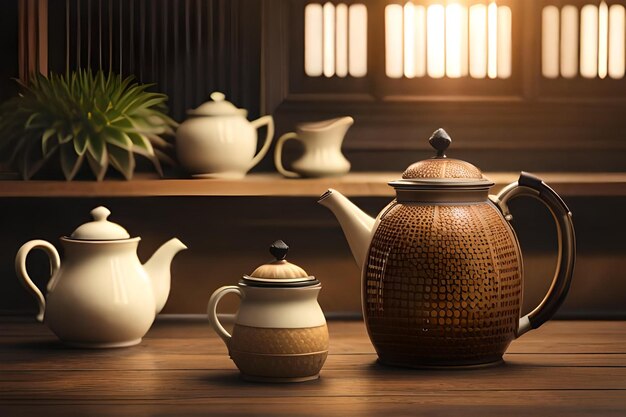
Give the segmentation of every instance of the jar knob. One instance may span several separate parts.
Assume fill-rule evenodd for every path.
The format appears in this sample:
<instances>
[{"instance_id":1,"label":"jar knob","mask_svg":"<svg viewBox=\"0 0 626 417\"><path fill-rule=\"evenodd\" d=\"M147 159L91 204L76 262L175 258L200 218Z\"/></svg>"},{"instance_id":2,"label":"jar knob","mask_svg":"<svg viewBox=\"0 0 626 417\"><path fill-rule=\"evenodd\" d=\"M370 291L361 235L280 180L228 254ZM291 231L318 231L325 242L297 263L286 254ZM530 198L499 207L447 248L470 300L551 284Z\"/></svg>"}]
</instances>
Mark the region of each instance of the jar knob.
<instances>
[{"instance_id":1,"label":"jar knob","mask_svg":"<svg viewBox=\"0 0 626 417\"><path fill-rule=\"evenodd\" d=\"M437 152L437 158L446 158L445 152L450 145L452 140L445 130L443 128L439 128L433 133L429 139L430 144Z\"/></svg>"},{"instance_id":2,"label":"jar knob","mask_svg":"<svg viewBox=\"0 0 626 417\"><path fill-rule=\"evenodd\" d=\"M289 247L285 242L281 240L276 240L278 241L273 242L270 247L270 253L274 256L277 261L283 260L286 258L289 248Z\"/></svg>"}]
</instances>

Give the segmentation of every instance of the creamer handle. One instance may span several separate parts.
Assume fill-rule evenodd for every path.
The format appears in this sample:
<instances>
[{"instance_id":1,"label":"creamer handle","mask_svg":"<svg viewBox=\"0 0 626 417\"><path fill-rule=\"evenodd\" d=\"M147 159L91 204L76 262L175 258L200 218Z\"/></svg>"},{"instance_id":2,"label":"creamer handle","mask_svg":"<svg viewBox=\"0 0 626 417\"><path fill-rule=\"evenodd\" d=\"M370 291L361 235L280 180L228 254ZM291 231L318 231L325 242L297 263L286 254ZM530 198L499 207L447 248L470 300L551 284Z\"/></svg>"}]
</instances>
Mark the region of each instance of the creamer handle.
<instances>
[{"instance_id":1,"label":"creamer handle","mask_svg":"<svg viewBox=\"0 0 626 417\"><path fill-rule=\"evenodd\" d=\"M518 327L517 338L528 331L539 327L554 315L565 299L570 287L574 270L576 251L575 234L572 219L572 214L560 196L540 179L526 172L522 172L518 181L507 186L497 195L494 201L499 207L507 220L512 219L507 203L510 199L520 196L529 196L537 199L544 203L552 214L556 224L558 247L558 256L557 267L550 288L541 303L528 314L520 319Z\"/></svg>"},{"instance_id":2,"label":"creamer handle","mask_svg":"<svg viewBox=\"0 0 626 417\"><path fill-rule=\"evenodd\" d=\"M207 308L208 319L211 326L218 335L223 340L228 348L231 336L221 324L217 316L217 306L222 297L230 293L236 293L241 298L243 298L243 294L238 286L225 286L216 290L210 297Z\"/></svg>"},{"instance_id":3,"label":"creamer handle","mask_svg":"<svg viewBox=\"0 0 626 417\"><path fill-rule=\"evenodd\" d=\"M269 149L273 138L274 132L274 122L272 116L268 115L261 117L258 119L251 122L252 126L257 129L263 125L267 125L267 131L264 143L261 148L257 154L252 160L248 169L252 168L261 161L261 159L265 156Z\"/></svg>"},{"instance_id":4,"label":"creamer handle","mask_svg":"<svg viewBox=\"0 0 626 417\"><path fill-rule=\"evenodd\" d=\"M48 255L50 262L50 281L48 285L49 290L60 267L60 257L55 247L47 241L41 240L33 240L24 244L18 251L15 261L15 267L16 273L20 281L31 294L37 299L39 310L36 318L39 322L43 321L45 312L46 302L42 293L33 282L28 273L26 267L26 260L30 251L34 249L42 249Z\"/></svg>"},{"instance_id":5,"label":"creamer handle","mask_svg":"<svg viewBox=\"0 0 626 417\"><path fill-rule=\"evenodd\" d=\"M293 132L289 132L281 136L278 140L275 148L274 155L274 160L277 171L284 176L288 178L297 178L301 176L298 173L285 169L282 163L282 149L285 142L290 139L298 139L297 134Z\"/></svg>"}]
</instances>

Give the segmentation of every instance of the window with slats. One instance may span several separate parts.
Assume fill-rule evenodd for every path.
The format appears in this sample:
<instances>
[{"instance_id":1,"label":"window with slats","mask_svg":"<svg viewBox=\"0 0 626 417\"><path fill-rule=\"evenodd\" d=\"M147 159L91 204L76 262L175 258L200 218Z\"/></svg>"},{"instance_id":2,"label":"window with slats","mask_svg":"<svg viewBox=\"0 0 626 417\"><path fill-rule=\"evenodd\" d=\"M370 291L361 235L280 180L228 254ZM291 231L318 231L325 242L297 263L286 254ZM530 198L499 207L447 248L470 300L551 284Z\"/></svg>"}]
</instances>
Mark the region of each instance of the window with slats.
<instances>
[{"instance_id":1,"label":"window with slats","mask_svg":"<svg viewBox=\"0 0 626 417\"><path fill-rule=\"evenodd\" d=\"M305 35L304 40L304 68L307 76L314 77L362 77L367 74L367 8L362 4L352 4L348 6L344 3L335 4L328 2L324 4L318 3L310 3L305 7L304 24Z\"/></svg>"},{"instance_id":2,"label":"window with slats","mask_svg":"<svg viewBox=\"0 0 626 417\"><path fill-rule=\"evenodd\" d=\"M386 61L386 75L391 78L411 78L420 77L441 78L446 77L450 78L469 77L478 79L485 78L510 78L512 70L512 14L509 6L500 6L495 2L469 5L457 2L431 2L427 5L416 2L408 2L404 4L391 4L385 7Z\"/></svg>"},{"instance_id":3,"label":"window with slats","mask_svg":"<svg viewBox=\"0 0 626 417\"><path fill-rule=\"evenodd\" d=\"M579 76L585 78L604 78L622 79L625 75L626 8L620 4L609 5L604 1L599 4L585 4L580 7L573 5L566 5L560 8L555 5L548 5L542 9L542 75L548 79L561 78L573 78Z\"/></svg>"}]
</instances>

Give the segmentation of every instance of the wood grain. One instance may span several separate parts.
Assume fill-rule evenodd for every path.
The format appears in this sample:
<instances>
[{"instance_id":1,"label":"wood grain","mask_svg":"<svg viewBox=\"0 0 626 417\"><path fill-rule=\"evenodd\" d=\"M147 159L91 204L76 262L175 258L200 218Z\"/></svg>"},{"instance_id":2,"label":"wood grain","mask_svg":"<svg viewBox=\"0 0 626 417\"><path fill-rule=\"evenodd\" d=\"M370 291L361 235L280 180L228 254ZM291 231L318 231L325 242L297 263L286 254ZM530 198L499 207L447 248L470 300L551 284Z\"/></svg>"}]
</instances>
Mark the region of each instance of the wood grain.
<instances>
[{"instance_id":1,"label":"wood grain","mask_svg":"<svg viewBox=\"0 0 626 417\"><path fill-rule=\"evenodd\" d=\"M140 346L115 350L86 350L65 348L43 325L19 318L5 318L0 321L0 416L133 415L184 416L207 415L274 415L283 416L326 415L330 416L409 415L413 414L475 416L525 415L622 416L626 413L626 323L617 321L554 321L512 343L502 366L475 370L411 370L385 367L376 363L376 357L361 321L330 322L330 354L319 381L290 385L255 384L241 381L225 347L204 321L163 317L157 321Z\"/></svg>"},{"instance_id":2,"label":"wood grain","mask_svg":"<svg viewBox=\"0 0 626 417\"><path fill-rule=\"evenodd\" d=\"M342 177L310 179L286 179L276 174L252 174L240 180L204 179L159 179L145 175L130 181L109 180L100 182L90 181L32 181L6 180L0 181L0 197L134 197L157 196L271 196L316 197L329 188L334 188L349 196L390 197L394 195L394 190L387 183L400 177L401 172L360 173L356 172ZM626 173L536 173L563 196L626 196ZM484 174L496 184L492 190L493 194L506 185L517 180L519 172L490 172Z\"/></svg>"}]
</instances>

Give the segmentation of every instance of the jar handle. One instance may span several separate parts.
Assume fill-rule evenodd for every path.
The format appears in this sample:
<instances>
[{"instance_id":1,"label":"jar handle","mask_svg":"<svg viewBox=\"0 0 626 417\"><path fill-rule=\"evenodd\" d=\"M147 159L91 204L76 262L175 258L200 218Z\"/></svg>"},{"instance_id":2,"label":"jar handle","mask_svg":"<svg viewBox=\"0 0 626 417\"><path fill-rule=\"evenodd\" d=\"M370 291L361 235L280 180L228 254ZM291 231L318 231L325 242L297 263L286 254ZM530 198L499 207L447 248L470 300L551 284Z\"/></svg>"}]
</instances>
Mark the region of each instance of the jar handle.
<instances>
[{"instance_id":1,"label":"jar handle","mask_svg":"<svg viewBox=\"0 0 626 417\"><path fill-rule=\"evenodd\" d=\"M207 308L208 319L211 326L218 335L223 340L228 348L231 336L221 324L217 316L217 306L222 297L230 293L236 293L242 300L244 296L239 287L235 286L225 286L216 290L210 297Z\"/></svg>"},{"instance_id":2,"label":"jar handle","mask_svg":"<svg viewBox=\"0 0 626 417\"><path fill-rule=\"evenodd\" d=\"M528 331L539 327L553 316L565 299L571 284L574 269L576 253L576 244L571 212L559 195L539 178L526 172L522 172L518 181L507 186L495 197L494 202L499 207L508 222L512 219L508 206L508 201L519 196L527 196L535 198L544 203L552 214L556 224L558 247L558 262L555 274L548 292L540 304L528 314L520 319L517 334L517 338Z\"/></svg>"},{"instance_id":3,"label":"jar handle","mask_svg":"<svg viewBox=\"0 0 626 417\"><path fill-rule=\"evenodd\" d=\"M282 162L282 151L284 143L285 142L290 139L298 139L298 135L292 131L281 136L278 140L275 148L274 155L274 160L277 171L284 176L288 178L299 178L300 176L298 173L285 169Z\"/></svg>"},{"instance_id":4,"label":"jar handle","mask_svg":"<svg viewBox=\"0 0 626 417\"><path fill-rule=\"evenodd\" d=\"M44 240L33 240L24 244L18 251L15 261L15 267L16 273L20 281L33 296L37 299L39 310L36 318L39 322L43 322L46 305L45 299L42 293L39 289L33 282L28 273L26 267L26 260L30 251L34 249L42 249L48 255L50 262L50 279L47 288L49 290L53 287L55 278L60 268L60 258L55 246Z\"/></svg>"},{"instance_id":5,"label":"jar handle","mask_svg":"<svg viewBox=\"0 0 626 417\"><path fill-rule=\"evenodd\" d=\"M267 130L265 140L261 148L251 161L248 169L251 169L258 164L268 151L270 147L274 134L274 121L271 115L267 115L259 118L249 123L256 129L262 126L267 125Z\"/></svg>"}]
</instances>

